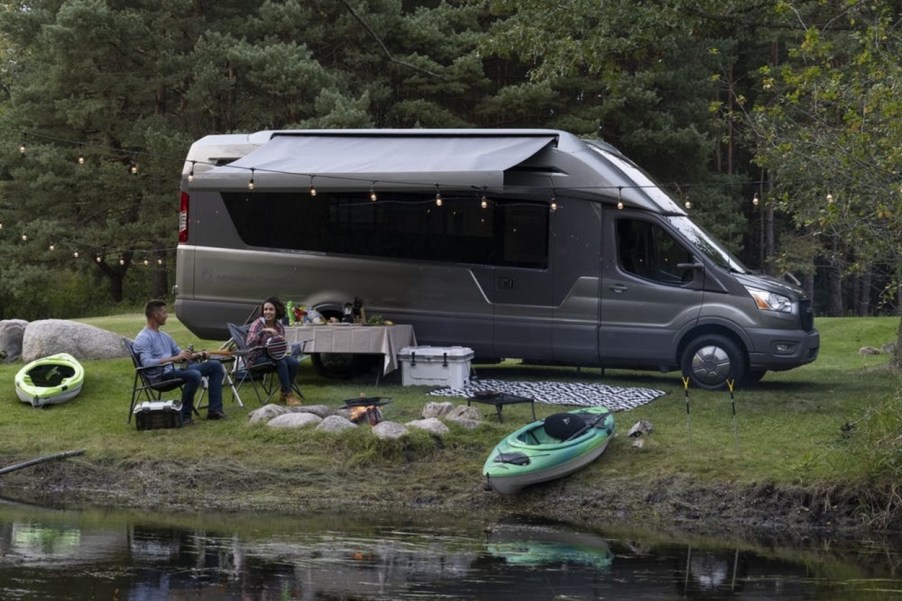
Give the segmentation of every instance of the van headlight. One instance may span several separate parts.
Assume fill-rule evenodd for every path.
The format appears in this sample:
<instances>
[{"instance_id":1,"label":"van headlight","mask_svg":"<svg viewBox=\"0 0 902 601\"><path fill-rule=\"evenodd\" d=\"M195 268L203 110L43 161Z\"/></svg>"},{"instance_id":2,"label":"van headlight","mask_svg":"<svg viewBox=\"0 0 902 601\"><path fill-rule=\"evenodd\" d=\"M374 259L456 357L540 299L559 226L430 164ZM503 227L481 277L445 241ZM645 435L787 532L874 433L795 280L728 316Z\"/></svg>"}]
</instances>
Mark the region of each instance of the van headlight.
<instances>
[{"instance_id":1,"label":"van headlight","mask_svg":"<svg viewBox=\"0 0 902 601\"><path fill-rule=\"evenodd\" d=\"M793 303L789 297L765 290L746 286L747 290L754 300L759 309L764 310L770 310L780 312L793 313Z\"/></svg>"}]
</instances>

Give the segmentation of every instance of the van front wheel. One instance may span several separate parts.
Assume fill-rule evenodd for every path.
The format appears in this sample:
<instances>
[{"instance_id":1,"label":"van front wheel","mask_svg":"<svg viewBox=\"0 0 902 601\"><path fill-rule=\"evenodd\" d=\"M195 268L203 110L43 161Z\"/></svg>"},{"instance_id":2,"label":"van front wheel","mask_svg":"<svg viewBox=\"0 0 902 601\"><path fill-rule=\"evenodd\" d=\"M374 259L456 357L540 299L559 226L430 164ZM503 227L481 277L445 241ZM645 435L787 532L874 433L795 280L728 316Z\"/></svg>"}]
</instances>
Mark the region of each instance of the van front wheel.
<instances>
[{"instance_id":1,"label":"van front wheel","mask_svg":"<svg viewBox=\"0 0 902 601\"><path fill-rule=\"evenodd\" d=\"M681 367L684 377L688 377L693 385L699 388L710 390L716 390L725 387L728 380L741 383L745 377L746 367L744 355L738 346L730 339L720 335L710 334L698 337L685 348L681 358Z\"/></svg>"}]
</instances>

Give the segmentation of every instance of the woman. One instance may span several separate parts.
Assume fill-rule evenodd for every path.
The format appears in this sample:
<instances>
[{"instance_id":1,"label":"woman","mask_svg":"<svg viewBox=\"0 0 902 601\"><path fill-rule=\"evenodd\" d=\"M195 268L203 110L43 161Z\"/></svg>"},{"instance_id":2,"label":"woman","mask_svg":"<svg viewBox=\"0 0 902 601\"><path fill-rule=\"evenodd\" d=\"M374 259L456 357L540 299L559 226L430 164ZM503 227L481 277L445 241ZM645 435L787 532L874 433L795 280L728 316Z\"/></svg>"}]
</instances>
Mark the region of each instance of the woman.
<instances>
[{"instance_id":1,"label":"woman","mask_svg":"<svg viewBox=\"0 0 902 601\"><path fill-rule=\"evenodd\" d=\"M281 320L286 316L285 305L278 299L273 297L264 301L261 306L261 317L255 320L250 326L247 337L247 344L249 348L264 347L269 339L275 337L285 338L285 330ZM301 401L294 395L292 386L299 369L299 364L298 360L287 354L279 360L272 360L262 348L251 353L247 358L250 365L269 362L276 366L281 388L280 402L290 406L302 405Z\"/></svg>"}]
</instances>

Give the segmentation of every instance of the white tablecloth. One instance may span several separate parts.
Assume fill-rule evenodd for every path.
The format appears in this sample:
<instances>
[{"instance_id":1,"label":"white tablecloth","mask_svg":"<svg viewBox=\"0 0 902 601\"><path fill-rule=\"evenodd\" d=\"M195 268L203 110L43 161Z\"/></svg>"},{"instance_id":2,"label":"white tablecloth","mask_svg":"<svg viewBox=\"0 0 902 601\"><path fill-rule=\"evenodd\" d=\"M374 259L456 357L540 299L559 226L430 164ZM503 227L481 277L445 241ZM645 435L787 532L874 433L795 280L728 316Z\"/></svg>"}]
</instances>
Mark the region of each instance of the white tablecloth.
<instances>
[{"instance_id":1,"label":"white tablecloth","mask_svg":"<svg viewBox=\"0 0 902 601\"><path fill-rule=\"evenodd\" d=\"M338 325L294 326L286 327L286 339L289 344L301 343L303 353L345 353L382 354L384 358L383 367L383 375L398 369L397 353L403 348L417 345L413 329L411 325L398 325L386 326Z\"/></svg>"}]
</instances>

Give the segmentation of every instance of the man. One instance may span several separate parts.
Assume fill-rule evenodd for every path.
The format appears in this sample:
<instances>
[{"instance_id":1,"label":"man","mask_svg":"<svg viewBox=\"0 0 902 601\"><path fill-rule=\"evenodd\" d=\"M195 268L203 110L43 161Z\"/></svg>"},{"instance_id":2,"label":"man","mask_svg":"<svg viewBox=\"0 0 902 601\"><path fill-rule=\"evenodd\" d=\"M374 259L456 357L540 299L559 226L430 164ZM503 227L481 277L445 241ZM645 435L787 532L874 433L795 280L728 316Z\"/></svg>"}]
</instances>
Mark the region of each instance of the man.
<instances>
[{"instance_id":1,"label":"man","mask_svg":"<svg viewBox=\"0 0 902 601\"><path fill-rule=\"evenodd\" d=\"M160 327L166 324L168 313L165 301L153 299L147 302L145 307L146 325L135 338L134 348L142 367L155 368L146 370L150 379L181 379L184 383L182 387L181 412L183 425L190 425L194 423L192 419L194 396L204 377L208 378L209 400L207 420L225 419L222 400L223 367L219 361L214 360L195 362L201 355L205 358L205 353L195 354L188 350L182 350L168 333L160 331Z\"/></svg>"}]
</instances>

